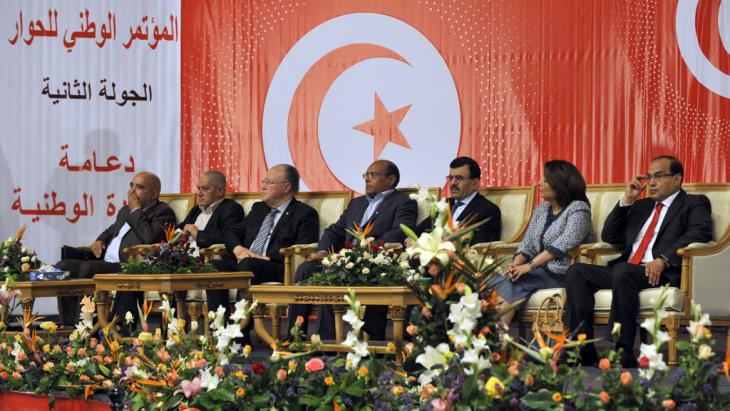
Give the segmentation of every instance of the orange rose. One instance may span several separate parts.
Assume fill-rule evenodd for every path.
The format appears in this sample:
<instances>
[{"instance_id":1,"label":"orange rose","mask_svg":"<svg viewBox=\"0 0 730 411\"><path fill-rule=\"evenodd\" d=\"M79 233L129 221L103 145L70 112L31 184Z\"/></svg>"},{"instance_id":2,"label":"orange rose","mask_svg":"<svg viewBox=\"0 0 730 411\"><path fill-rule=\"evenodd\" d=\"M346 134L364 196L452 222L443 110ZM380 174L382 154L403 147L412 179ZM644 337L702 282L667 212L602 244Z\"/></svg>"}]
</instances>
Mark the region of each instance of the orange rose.
<instances>
[{"instance_id":1,"label":"orange rose","mask_svg":"<svg viewBox=\"0 0 730 411\"><path fill-rule=\"evenodd\" d=\"M675 401L671 399L667 399L662 402L662 406L666 409L674 409L676 405Z\"/></svg>"},{"instance_id":2,"label":"orange rose","mask_svg":"<svg viewBox=\"0 0 730 411\"><path fill-rule=\"evenodd\" d=\"M601 391L599 394L599 398L601 402L605 405L608 405L610 401L610 395L605 391Z\"/></svg>"},{"instance_id":3,"label":"orange rose","mask_svg":"<svg viewBox=\"0 0 730 411\"><path fill-rule=\"evenodd\" d=\"M598 368L603 371L608 371L611 367L611 362L606 358L604 358L599 361Z\"/></svg>"},{"instance_id":4,"label":"orange rose","mask_svg":"<svg viewBox=\"0 0 730 411\"><path fill-rule=\"evenodd\" d=\"M632 383L633 378L630 372L628 371L624 371L620 376L620 381L622 385L626 386Z\"/></svg>"}]
</instances>

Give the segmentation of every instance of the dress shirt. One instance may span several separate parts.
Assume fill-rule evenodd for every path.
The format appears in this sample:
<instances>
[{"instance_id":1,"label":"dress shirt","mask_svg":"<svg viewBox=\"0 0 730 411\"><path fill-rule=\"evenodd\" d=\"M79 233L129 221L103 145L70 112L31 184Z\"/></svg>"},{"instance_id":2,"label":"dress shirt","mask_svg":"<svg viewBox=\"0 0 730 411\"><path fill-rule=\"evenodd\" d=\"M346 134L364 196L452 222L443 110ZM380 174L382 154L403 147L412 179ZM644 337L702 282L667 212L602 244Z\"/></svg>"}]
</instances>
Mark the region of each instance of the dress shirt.
<instances>
[{"instance_id":1,"label":"dress shirt","mask_svg":"<svg viewBox=\"0 0 730 411\"><path fill-rule=\"evenodd\" d=\"M453 199L454 203L460 202L463 204L457 208L452 207L452 218L455 223L463 211L468 205L476 196L479 192L475 191L473 193L461 200Z\"/></svg>"},{"instance_id":2,"label":"dress shirt","mask_svg":"<svg viewBox=\"0 0 730 411\"><path fill-rule=\"evenodd\" d=\"M391 189L376 194L372 197L368 195L366 197L369 203L359 224L362 228L372 217L379 206L383 201L386 198L390 195L396 190Z\"/></svg>"},{"instance_id":3,"label":"dress shirt","mask_svg":"<svg viewBox=\"0 0 730 411\"><path fill-rule=\"evenodd\" d=\"M646 251L640 262L644 264L651 262L655 259L652 252L652 249L667 212L675 198L679 195L679 191L664 199L661 203L665 206L661 210L660 215L649 243ZM651 222L654 213L657 207L655 206L639 232L632 246L632 250L629 259L630 261L640 244ZM627 207L630 205L625 205L621 199L620 204L621 207Z\"/></svg>"}]
</instances>

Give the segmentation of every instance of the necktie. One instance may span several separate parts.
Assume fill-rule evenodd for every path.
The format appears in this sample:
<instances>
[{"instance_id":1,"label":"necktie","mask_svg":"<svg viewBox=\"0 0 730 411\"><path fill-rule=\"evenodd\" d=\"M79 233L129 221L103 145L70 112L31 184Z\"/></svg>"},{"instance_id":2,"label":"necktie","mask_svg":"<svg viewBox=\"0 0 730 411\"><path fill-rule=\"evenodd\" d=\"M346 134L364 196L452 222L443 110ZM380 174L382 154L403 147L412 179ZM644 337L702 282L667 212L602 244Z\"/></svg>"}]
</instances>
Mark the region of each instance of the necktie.
<instances>
[{"instance_id":1,"label":"necktie","mask_svg":"<svg viewBox=\"0 0 730 411\"><path fill-rule=\"evenodd\" d=\"M636 251L628 263L636 265L640 265L642 259L647 249L652 237L658 221L662 209L664 205L661 203L657 203L650 223Z\"/></svg>"},{"instance_id":2,"label":"necktie","mask_svg":"<svg viewBox=\"0 0 730 411\"><path fill-rule=\"evenodd\" d=\"M267 215L263 221L258 233L253 243L250 248L250 251L256 254L263 255L265 250L263 249L266 242L268 238L271 233L274 223L275 215L280 211L276 208L273 208Z\"/></svg>"}]
</instances>

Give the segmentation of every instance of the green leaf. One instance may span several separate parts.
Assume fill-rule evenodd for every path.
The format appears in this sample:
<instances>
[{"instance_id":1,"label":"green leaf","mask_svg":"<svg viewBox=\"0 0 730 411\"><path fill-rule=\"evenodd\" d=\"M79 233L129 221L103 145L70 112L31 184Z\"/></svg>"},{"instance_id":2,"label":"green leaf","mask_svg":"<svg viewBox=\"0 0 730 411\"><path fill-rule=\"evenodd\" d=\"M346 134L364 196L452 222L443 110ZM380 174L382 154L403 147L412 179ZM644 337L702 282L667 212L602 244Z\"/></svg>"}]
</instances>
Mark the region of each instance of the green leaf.
<instances>
[{"instance_id":1,"label":"green leaf","mask_svg":"<svg viewBox=\"0 0 730 411\"><path fill-rule=\"evenodd\" d=\"M367 391L358 385L351 385L344 389L345 393L351 396L360 397L362 397Z\"/></svg>"},{"instance_id":2,"label":"green leaf","mask_svg":"<svg viewBox=\"0 0 730 411\"><path fill-rule=\"evenodd\" d=\"M530 392L523 396L522 400L526 405L532 409L551 409L555 404L552 398L552 393L545 389L541 389L535 392Z\"/></svg>"},{"instance_id":3,"label":"green leaf","mask_svg":"<svg viewBox=\"0 0 730 411\"><path fill-rule=\"evenodd\" d=\"M318 397L309 394L305 394L305 395L300 396L298 403L301 405L318 406L322 401L322 399Z\"/></svg>"},{"instance_id":4,"label":"green leaf","mask_svg":"<svg viewBox=\"0 0 730 411\"><path fill-rule=\"evenodd\" d=\"M677 341L676 344L676 348L683 351L688 350L690 347L690 345L688 341Z\"/></svg>"},{"instance_id":5,"label":"green leaf","mask_svg":"<svg viewBox=\"0 0 730 411\"><path fill-rule=\"evenodd\" d=\"M99 364L99 369L103 374L103 375L108 377L111 375L111 371L105 366L101 364Z\"/></svg>"}]
</instances>

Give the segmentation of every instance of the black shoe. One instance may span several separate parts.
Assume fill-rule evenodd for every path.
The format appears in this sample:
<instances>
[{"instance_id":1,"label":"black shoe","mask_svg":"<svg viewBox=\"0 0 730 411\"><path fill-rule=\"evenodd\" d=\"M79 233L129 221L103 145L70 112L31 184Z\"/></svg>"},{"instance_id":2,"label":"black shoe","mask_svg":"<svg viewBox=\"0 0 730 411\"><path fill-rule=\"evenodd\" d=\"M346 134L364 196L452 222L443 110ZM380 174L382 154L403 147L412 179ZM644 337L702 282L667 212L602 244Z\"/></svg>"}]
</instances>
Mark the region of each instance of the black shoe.
<instances>
[{"instance_id":1,"label":"black shoe","mask_svg":"<svg viewBox=\"0 0 730 411\"><path fill-rule=\"evenodd\" d=\"M591 367L596 366L599 360L599 357L594 344L587 344L580 349L580 364L585 367Z\"/></svg>"}]
</instances>

